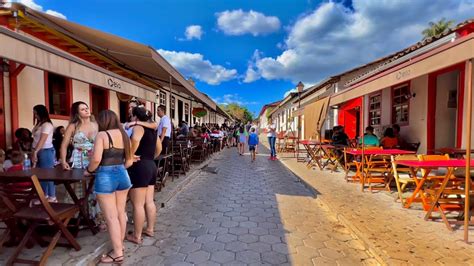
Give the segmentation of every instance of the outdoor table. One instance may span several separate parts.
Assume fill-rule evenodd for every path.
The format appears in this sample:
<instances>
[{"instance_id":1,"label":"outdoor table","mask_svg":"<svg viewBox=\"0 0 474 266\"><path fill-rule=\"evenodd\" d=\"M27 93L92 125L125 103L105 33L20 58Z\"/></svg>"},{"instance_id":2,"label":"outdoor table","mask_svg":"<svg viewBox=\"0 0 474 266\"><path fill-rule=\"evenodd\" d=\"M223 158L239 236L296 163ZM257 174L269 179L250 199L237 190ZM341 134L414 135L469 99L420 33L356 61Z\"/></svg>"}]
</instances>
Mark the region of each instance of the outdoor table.
<instances>
[{"instance_id":1,"label":"outdoor table","mask_svg":"<svg viewBox=\"0 0 474 266\"><path fill-rule=\"evenodd\" d=\"M0 179L3 177L20 177L36 175L39 181L52 181L56 184L63 184L71 197L75 205L79 208L81 218L82 217L93 234L96 234L98 231L94 222L90 219L87 200L92 192L95 177L94 175L88 176L84 176L84 169L78 169L64 170L59 167L50 169L42 168L33 168L29 170L9 172L0 172ZM79 199L71 185L78 182L86 182L86 189L83 198Z\"/></svg>"},{"instance_id":2,"label":"outdoor table","mask_svg":"<svg viewBox=\"0 0 474 266\"><path fill-rule=\"evenodd\" d=\"M439 203L440 198L444 191L453 173L455 168L465 168L467 162L463 159L452 159L450 160L436 160L430 161L408 160L400 160L395 162L398 164L407 166L412 169L416 168L421 169L426 169L425 173L419 182L417 182L417 186L412 196L408 199L405 207L408 208L412 202L413 202L419 192L422 199L423 203L427 204L426 198L422 197L423 191L422 187L428 176L432 169L444 168L449 169L444 177L440 187L436 191L434 200L431 202L427 212L424 219L427 220L431 217L432 212L437 208L441 215L441 217L449 230L452 230L450 224L441 207ZM470 160L470 166L474 166L474 160ZM469 215L468 213L463 215Z\"/></svg>"},{"instance_id":3,"label":"outdoor table","mask_svg":"<svg viewBox=\"0 0 474 266\"><path fill-rule=\"evenodd\" d=\"M360 161L361 162L355 161L356 171L354 178L359 178L362 186L362 192L365 188L366 179L364 175L362 170L363 166L364 166L364 173L370 171L370 168L374 166L372 163L374 158L378 156L387 156L396 155L411 154L415 154L415 152L406 150L396 149L378 149L364 148L364 152L362 152L362 149L347 149L345 153L356 156L360 156L364 155L364 159ZM362 161L365 163L362 165ZM389 168L386 169L389 171Z\"/></svg>"},{"instance_id":4,"label":"outdoor table","mask_svg":"<svg viewBox=\"0 0 474 266\"><path fill-rule=\"evenodd\" d=\"M302 140L298 142L303 145L303 146L306 150L308 154L310 159L307 163L307 167L310 168L316 165L322 170L323 168L321 160L320 152L322 151L321 145L323 145L323 144L317 141L309 140Z\"/></svg>"},{"instance_id":5,"label":"outdoor table","mask_svg":"<svg viewBox=\"0 0 474 266\"><path fill-rule=\"evenodd\" d=\"M449 154L451 158L452 157L455 158L462 159L465 154L466 156L466 149L454 148L445 147L445 148L434 149L435 153L444 154ZM474 153L474 150L471 150L471 154Z\"/></svg>"}]
</instances>

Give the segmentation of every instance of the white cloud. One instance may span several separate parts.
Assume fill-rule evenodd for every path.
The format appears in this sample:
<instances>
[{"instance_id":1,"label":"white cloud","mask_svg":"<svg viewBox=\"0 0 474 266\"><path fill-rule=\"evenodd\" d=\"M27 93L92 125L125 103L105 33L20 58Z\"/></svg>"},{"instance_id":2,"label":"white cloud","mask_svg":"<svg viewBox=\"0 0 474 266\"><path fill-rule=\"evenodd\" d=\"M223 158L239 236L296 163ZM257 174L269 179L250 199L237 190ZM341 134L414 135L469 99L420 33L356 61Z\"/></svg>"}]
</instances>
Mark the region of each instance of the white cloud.
<instances>
[{"instance_id":1,"label":"white cloud","mask_svg":"<svg viewBox=\"0 0 474 266\"><path fill-rule=\"evenodd\" d=\"M169 51L160 49L156 51L167 59L170 63L172 65L180 71L186 76L190 76L196 79L207 83L211 85L218 85L223 82L231 80L237 78L237 70L233 69L228 69L220 65L216 65L212 64L209 60L205 60L202 54L196 53L181 52L173 51Z\"/></svg>"},{"instance_id":2,"label":"white cloud","mask_svg":"<svg viewBox=\"0 0 474 266\"><path fill-rule=\"evenodd\" d=\"M273 16L266 16L262 13L251 10L248 12L243 11L241 8L237 10L233 10L231 11L227 10L223 12L217 13L216 12L218 28L226 34L229 35L237 35L252 34L253 36L264 35L280 30L280 21L277 17Z\"/></svg>"},{"instance_id":3,"label":"white cloud","mask_svg":"<svg viewBox=\"0 0 474 266\"><path fill-rule=\"evenodd\" d=\"M61 13L53 10L50 10L44 11L42 6L38 4L33 0L17 0L13 2L16 2L20 3L35 10L39 11L44 12L53 16L55 16L63 19L67 19L67 17Z\"/></svg>"},{"instance_id":4,"label":"white cloud","mask_svg":"<svg viewBox=\"0 0 474 266\"><path fill-rule=\"evenodd\" d=\"M53 10L48 10L44 13L46 13L50 15L58 17L63 19L67 19L67 17L61 13L58 12Z\"/></svg>"},{"instance_id":5,"label":"white cloud","mask_svg":"<svg viewBox=\"0 0 474 266\"><path fill-rule=\"evenodd\" d=\"M191 25L187 27L185 31L185 36L186 40L189 40L196 39L200 40L203 33L202 28L200 25Z\"/></svg>"},{"instance_id":6,"label":"white cloud","mask_svg":"<svg viewBox=\"0 0 474 266\"><path fill-rule=\"evenodd\" d=\"M255 105L259 104L257 103L259 102L251 101L246 101L241 97L237 94L226 94L222 96L214 99L213 99L216 103L226 105L233 103L235 103L242 106Z\"/></svg>"},{"instance_id":7,"label":"white cloud","mask_svg":"<svg viewBox=\"0 0 474 266\"><path fill-rule=\"evenodd\" d=\"M248 63L248 67L246 72L245 77L243 81L245 83L250 83L259 79L260 79L260 74L259 76L258 70L256 70L255 62L257 62L260 58L260 54L259 50L255 50L252 57L251 61Z\"/></svg>"},{"instance_id":8,"label":"white cloud","mask_svg":"<svg viewBox=\"0 0 474 266\"><path fill-rule=\"evenodd\" d=\"M346 8L341 4L330 1L320 5L312 12L301 16L289 29L289 33L283 44L284 51L276 57L263 57L256 59L248 66L249 80L257 80L257 78L290 80L294 82L314 83L327 77L366 63L406 47L421 40L421 31L428 26L428 21L436 21L444 17L458 22L471 17L474 12L474 2L470 0L448 0L442 1L420 0L415 1L409 0L353 0L353 10Z\"/></svg>"}]
</instances>

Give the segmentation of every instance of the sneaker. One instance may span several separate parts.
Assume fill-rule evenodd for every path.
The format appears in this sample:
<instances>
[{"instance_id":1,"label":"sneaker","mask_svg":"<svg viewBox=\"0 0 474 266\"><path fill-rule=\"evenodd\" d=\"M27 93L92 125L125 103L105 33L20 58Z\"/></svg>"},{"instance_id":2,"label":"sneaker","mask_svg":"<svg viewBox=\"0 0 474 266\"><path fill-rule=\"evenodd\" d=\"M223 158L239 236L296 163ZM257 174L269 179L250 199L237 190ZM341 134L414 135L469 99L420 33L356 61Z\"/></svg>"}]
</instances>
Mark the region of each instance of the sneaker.
<instances>
[{"instance_id":1,"label":"sneaker","mask_svg":"<svg viewBox=\"0 0 474 266\"><path fill-rule=\"evenodd\" d=\"M273 160L273 156L271 156L267 159L272 160Z\"/></svg>"},{"instance_id":2,"label":"sneaker","mask_svg":"<svg viewBox=\"0 0 474 266\"><path fill-rule=\"evenodd\" d=\"M49 197L47 198L48 202L53 203L58 203L58 201L56 197Z\"/></svg>"}]
</instances>

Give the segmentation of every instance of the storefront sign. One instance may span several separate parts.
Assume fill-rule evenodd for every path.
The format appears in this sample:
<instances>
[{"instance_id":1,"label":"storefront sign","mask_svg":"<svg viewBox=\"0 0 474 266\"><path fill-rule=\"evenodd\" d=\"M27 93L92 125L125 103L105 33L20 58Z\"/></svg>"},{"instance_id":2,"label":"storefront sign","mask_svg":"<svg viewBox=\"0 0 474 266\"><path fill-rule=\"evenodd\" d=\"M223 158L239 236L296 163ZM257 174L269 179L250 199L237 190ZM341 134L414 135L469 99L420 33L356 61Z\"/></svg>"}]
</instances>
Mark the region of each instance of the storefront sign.
<instances>
[{"instance_id":1,"label":"storefront sign","mask_svg":"<svg viewBox=\"0 0 474 266\"><path fill-rule=\"evenodd\" d=\"M121 89L121 84L119 80L114 79L110 77L107 80L107 85L112 89Z\"/></svg>"},{"instance_id":2,"label":"storefront sign","mask_svg":"<svg viewBox=\"0 0 474 266\"><path fill-rule=\"evenodd\" d=\"M410 76L411 72L411 70L409 69L405 69L397 72L396 71L395 78L398 80L406 78Z\"/></svg>"}]
</instances>

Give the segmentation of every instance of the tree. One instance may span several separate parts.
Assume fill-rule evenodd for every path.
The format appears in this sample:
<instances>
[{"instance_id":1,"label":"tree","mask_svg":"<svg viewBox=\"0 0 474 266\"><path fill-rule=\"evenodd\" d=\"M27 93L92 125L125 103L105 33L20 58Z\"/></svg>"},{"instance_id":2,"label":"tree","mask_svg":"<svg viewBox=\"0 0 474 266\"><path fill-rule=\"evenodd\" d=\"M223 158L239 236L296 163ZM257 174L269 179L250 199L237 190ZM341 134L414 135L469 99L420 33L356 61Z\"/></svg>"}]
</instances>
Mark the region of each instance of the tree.
<instances>
[{"instance_id":1,"label":"tree","mask_svg":"<svg viewBox=\"0 0 474 266\"><path fill-rule=\"evenodd\" d=\"M229 103L231 104L224 105L220 105L221 108L228 113L237 119L244 123L248 122L253 120L253 115L247 108L247 107L239 105L238 103Z\"/></svg>"},{"instance_id":2,"label":"tree","mask_svg":"<svg viewBox=\"0 0 474 266\"><path fill-rule=\"evenodd\" d=\"M451 29L454 24L454 20L450 20L448 21L447 22L445 18L443 18L437 22L429 22L429 27L422 31L423 37L424 35L423 40L430 38L443 33Z\"/></svg>"}]
</instances>

